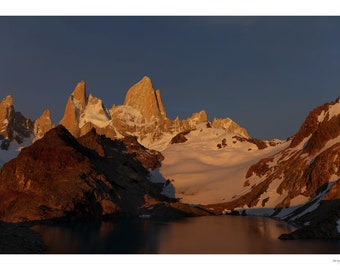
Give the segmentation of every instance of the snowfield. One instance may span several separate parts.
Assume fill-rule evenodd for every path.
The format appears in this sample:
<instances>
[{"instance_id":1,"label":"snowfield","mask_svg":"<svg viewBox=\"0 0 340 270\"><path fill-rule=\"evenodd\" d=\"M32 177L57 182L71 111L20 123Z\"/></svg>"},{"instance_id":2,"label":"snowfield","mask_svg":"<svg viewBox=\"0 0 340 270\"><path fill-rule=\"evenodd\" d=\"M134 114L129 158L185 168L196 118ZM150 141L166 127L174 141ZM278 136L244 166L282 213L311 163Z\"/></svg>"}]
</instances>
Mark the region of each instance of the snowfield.
<instances>
[{"instance_id":1,"label":"snowfield","mask_svg":"<svg viewBox=\"0 0 340 270\"><path fill-rule=\"evenodd\" d=\"M241 142L234 138L237 134L227 132L223 129L209 128L204 124L195 130L186 135L187 141L183 143L175 144L170 144L162 153L165 158L159 171L164 179L169 179L174 189L174 196L181 199L182 202L193 204L209 204L226 202L231 200L242 193L249 191L249 187L244 187L245 176L249 167L265 157L271 156L288 146L289 142L283 142L275 146L269 146L263 150L259 150L256 145L245 141ZM219 149L217 144L221 144L224 138L227 145Z\"/></svg>"}]
</instances>

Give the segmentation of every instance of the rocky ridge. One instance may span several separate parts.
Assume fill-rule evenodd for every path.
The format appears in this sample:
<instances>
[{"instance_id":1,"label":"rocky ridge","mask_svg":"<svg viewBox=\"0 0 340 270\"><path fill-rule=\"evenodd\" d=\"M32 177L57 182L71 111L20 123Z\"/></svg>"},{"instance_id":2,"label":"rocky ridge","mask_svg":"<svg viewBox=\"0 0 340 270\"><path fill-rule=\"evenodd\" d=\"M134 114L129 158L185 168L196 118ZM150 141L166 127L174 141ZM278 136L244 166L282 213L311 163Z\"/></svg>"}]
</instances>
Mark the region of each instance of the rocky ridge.
<instances>
[{"instance_id":1,"label":"rocky ridge","mask_svg":"<svg viewBox=\"0 0 340 270\"><path fill-rule=\"evenodd\" d=\"M162 101L161 94L159 89L155 91L150 78L145 76L127 91L126 97L123 105L113 105L110 109L104 105L101 100L92 96L91 94L87 97L85 81L78 83L67 102L64 115L60 123L63 125L77 138L87 133L93 128L100 134L104 135L112 139L121 138L131 135L137 137L138 141L148 148L157 148L157 145L167 145L175 135L184 131L195 129L201 123L209 123L207 113L203 111L194 114L187 119L181 121L178 117L174 120L167 118L166 111ZM242 136L249 137L246 131L230 119L215 119L212 125L241 135Z\"/></svg>"},{"instance_id":2,"label":"rocky ridge","mask_svg":"<svg viewBox=\"0 0 340 270\"><path fill-rule=\"evenodd\" d=\"M229 132L232 132L245 138L250 138L246 130L242 128L229 118L223 119L216 119L210 124L206 112L203 110L197 113L193 113L191 117L182 120L177 117L173 120L168 118L166 112L159 89L155 91L150 78L145 76L127 91L126 97L123 105L114 105L110 108L106 107L101 99L95 97L91 94L87 95L86 88L86 84L83 80L78 83L69 97L66 104L64 114L60 122L74 136L78 138L95 129L97 133L112 139L116 139L134 136L142 145L151 149L161 150L165 149L173 137L180 133L196 129L200 124L205 123L213 128L221 128ZM12 147L11 151L0 157L0 167L9 160L17 156L21 148L29 145L34 141L41 139L47 131L54 127L49 110L45 110L39 118L33 121L14 110L13 101L13 97L7 96L0 104L0 130L1 150L7 150L12 141L16 141L16 145Z\"/></svg>"}]
</instances>

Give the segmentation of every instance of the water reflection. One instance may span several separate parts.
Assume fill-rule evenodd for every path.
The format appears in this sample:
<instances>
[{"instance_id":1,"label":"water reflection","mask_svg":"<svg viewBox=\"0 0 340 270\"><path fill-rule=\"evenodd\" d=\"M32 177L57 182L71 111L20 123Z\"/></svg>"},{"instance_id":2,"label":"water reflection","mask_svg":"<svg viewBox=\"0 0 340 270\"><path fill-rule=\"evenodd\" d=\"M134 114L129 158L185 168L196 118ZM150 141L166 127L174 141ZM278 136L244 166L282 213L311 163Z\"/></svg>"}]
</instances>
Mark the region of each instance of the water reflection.
<instances>
[{"instance_id":1,"label":"water reflection","mask_svg":"<svg viewBox=\"0 0 340 270\"><path fill-rule=\"evenodd\" d=\"M95 254L146 254L150 253L171 254L309 254L338 254L340 249L339 241L305 240L283 241L278 239L279 234L292 232L293 228L288 227L285 223L261 217L214 216L216 217L202 217L171 221L163 221L136 219L122 220L118 222L82 222L53 225L40 225L34 227L42 236L51 253L74 254L88 253Z\"/></svg>"},{"instance_id":2,"label":"water reflection","mask_svg":"<svg viewBox=\"0 0 340 270\"><path fill-rule=\"evenodd\" d=\"M153 237L147 236L150 229L150 225L148 220L134 219L132 220L124 220L117 222L76 222L53 225L41 225L35 226L32 228L40 233L45 243L49 248L48 252L56 254L79 254L83 253L100 254L124 254L147 253L157 253L157 241L152 241ZM157 230L162 228L153 227L152 234L157 234Z\"/></svg>"}]
</instances>

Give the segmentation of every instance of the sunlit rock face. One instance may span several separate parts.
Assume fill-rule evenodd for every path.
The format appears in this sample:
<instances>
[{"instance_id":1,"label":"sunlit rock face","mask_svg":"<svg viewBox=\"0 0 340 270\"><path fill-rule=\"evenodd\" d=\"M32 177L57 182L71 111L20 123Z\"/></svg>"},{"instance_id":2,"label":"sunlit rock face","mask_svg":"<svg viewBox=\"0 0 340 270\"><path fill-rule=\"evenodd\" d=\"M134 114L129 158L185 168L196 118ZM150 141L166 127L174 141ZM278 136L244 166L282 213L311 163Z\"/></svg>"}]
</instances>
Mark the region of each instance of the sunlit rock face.
<instances>
[{"instance_id":1,"label":"sunlit rock face","mask_svg":"<svg viewBox=\"0 0 340 270\"><path fill-rule=\"evenodd\" d=\"M87 101L86 92L86 85L84 81L80 81L76 86L74 90L68 99L65 110L64 115L61 121L60 120L60 124L67 128L70 133L75 137L79 137L80 133L79 125L81 116L84 112Z\"/></svg>"},{"instance_id":2,"label":"sunlit rock face","mask_svg":"<svg viewBox=\"0 0 340 270\"><path fill-rule=\"evenodd\" d=\"M208 116L204 110L197 113L193 113L191 117L181 120L178 118L172 120L168 118L164 104L161 97L161 93L159 89L155 91L151 79L145 75L141 80L130 87L126 94L125 100L123 105L113 105L110 109L104 105L102 100L91 95L87 96L85 82L79 82L70 96L66 105L64 116L60 123L66 127L73 136L78 137L82 136L94 128L98 133L106 136L112 139L121 138L128 136L135 136L143 146L161 149L170 143L172 137L183 131L193 130L203 123L209 123ZM214 120L213 125L217 128L221 128L234 133L244 136L248 136L246 130L242 128L230 119L228 118L221 120Z\"/></svg>"},{"instance_id":3,"label":"sunlit rock face","mask_svg":"<svg viewBox=\"0 0 340 270\"><path fill-rule=\"evenodd\" d=\"M124 102L124 106L129 106L134 109L140 112L143 117L145 118L146 122L150 122L158 118L162 118L166 115L165 111L160 95L160 90L156 93L154 89L150 78L146 76L142 78L143 79L131 87L128 91Z\"/></svg>"},{"instance_id":4,"label":"sunlit rock face","mask_svg":"<svg viewBox=\"0 0 340 270\"><path fill-rule=\"evenodd\" d=\"M50 116L50 112L47 108L47 110L45 110L39 118L35 120L34 125L34 140L37 140L43 137L53 126Z\"/></svg>"}]
</instances>

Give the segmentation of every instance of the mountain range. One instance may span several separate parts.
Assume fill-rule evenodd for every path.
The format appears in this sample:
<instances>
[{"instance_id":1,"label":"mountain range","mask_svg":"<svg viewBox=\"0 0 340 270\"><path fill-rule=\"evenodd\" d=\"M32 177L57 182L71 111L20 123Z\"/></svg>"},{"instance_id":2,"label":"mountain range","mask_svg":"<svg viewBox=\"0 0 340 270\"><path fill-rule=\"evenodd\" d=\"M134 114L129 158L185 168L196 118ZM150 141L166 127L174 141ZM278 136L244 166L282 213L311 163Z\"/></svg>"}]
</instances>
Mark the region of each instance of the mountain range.
<instances>
[{"instance_id":1,"label":"mountain range","mask_svg":"<svg viewBox=\"0 0 340 270\"><path fill-rule=\"evenodd\" d=\"M192 114L188 119L168 119L159 89L155 91L150 78L144 77L128 90L123 105L105 106L102 100L86 92L86 85L84 81L79 82L67 100L63 118L54 126L48 109L35 122L15 111L12 96L7 96L0 102L0 160L3 164L0 173L0 219L9 222L63 218L95 218L117 216L169 217L222 214L268 216L294 223L300 228L288 235L281 235L280 239L313 238L340 238L340 99L322 105L311 111L296 134L284 141L279 139L261 140L250 137L247 131L229 118L208 120L205 110Z\"/></svg>"}]
</instances>

